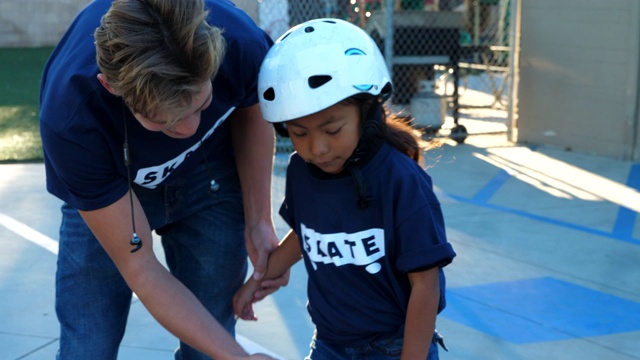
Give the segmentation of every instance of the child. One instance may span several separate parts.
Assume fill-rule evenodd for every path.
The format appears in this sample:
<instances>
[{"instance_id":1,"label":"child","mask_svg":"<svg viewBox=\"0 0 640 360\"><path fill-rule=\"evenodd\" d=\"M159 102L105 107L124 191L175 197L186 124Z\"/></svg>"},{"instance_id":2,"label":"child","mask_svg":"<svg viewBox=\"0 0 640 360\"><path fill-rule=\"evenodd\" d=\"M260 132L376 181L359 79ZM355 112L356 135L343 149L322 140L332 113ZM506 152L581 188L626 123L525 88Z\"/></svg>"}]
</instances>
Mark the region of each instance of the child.
<instances>
[{"instance_id":1,"label":"child","mask_svg":"<svg viewBox=\"0 0 640 360\"><path fill-rule=\"evenodd\" d=\"M271 123L284 123L296 151L291 157L287 171L285 197L279 213L292 228L270 256L265 279L280 276L302 257L308 272L308 310L316 328L308 359L352 359L356 353L368 359L438 359L436 343L441 339L435 331L436 315L445 307L443 266L448 265L456 254L447 240L440 205L433 192L431 179L420 166L421 150L417 139L409 126L397 119L387 118L382 104L392 91L391 81L383 58L373 40L355 25L336 19L317 19L298 25L283 35L269 51L260 70L258 89L263 116ZM234 310L241 319L256 320L252 307L254 293L259 289L259 283L251 278L234 297Z\"/></svg>"}]
</instances>

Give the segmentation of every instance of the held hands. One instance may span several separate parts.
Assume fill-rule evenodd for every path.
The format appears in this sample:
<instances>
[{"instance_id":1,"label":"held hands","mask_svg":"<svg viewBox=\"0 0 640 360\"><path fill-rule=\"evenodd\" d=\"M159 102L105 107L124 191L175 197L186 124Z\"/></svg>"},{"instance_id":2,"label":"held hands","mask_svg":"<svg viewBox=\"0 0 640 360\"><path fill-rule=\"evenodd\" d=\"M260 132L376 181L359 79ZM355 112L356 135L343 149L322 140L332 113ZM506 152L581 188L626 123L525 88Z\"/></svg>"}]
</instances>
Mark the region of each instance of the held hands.
<instances>
[{"instance_id":1,"label":"held hands","mask_svg":"<svg viewBox=\"0 0 640 360\"><path fill-rule=\"evenodd\" d=\"M239 318L243 320L252 321L256 321L257 319L253 310L254 295L256 291L259 286L259 282L254 279L249 279L236 293L233 298L233 307L235 315Z\"/></svg>"},{"instance_id":2,"label":"held hands","mask_svg":"<svg viewBox=\"0 0 640 360\"><path fill-rule=\"evenodd\" d=\"M253 278L248 279L246 283L237 291L233 298L233 302L234 314L240 319L248 321L254 321L258 320L253 310L253 303L257 302L265 297L269 294L275 292L280 286L276 286L266 287L265 283L270 283L275 284L285 278L288 280L289 272L282 277L277 279L260 281Z\"/></svg>"},{"instance_id":3,"label":"held hands","mask_svg":"<svg viewBox=\"0 0 640 360\"><path fill-rule=\"evenodd\" d=\"M290 270L286 270L288 271L280 277L272 279L264 279L259 282L260 286L258 286L253 295L253 302L257 302L265 298L279 289L279 288L287 285L289 280L290 274Z\"/></svg>"},{"instance_id":4,"label":"held hands","mask_svg":"<svg viewBox=\"0 0 640 360\"><path fill-rule=\"evenodd\" d=\"M271 222L260 222L255 225L250 227L248 225L245 231L245 244L249 257L254 268L252 279L261 280L266 272L269 255L272 250L276 248L278 244L278 240ZM282 276L277 278L261 281L260 286L256 287L253 293L253 302L261 300L272 293L278 290L279 288L288 284L289 280L290 271L288 271Z\"/></svg>"},{"instance_id":5,"label":"held hands","mask_svg":"<svg viewBox=\"0 0 640 360\"><path fill-rule=\"evenodd\" d=\"M278 240L276 236L271 222L261 222L252 227L247 226L245 234L245 245L250 259L254 267L254 273L238 291L234 296L233 300L234 312L236 316L244 320L257 320L253 308L253 303L261 300L270 294L276 291L282 286L287 286L289 279L290 271L288 271L278 278L268 279L264 279L270 254L278 245Z\"/></svg>"}]
</instances>

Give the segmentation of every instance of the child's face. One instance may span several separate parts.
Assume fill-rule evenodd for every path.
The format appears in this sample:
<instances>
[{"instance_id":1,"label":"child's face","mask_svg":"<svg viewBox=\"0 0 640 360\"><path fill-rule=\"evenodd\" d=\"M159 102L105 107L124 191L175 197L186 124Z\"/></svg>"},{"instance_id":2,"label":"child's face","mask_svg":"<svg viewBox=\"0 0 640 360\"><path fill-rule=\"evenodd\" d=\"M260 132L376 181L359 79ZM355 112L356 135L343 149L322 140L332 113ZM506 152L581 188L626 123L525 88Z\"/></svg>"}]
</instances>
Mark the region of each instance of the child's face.
<instances>
[{"instance_id":1,"label":"child's face","mask_svg":"<svg viewBox=\"0 0 640 360\"><path fill-rule=\"evenodd\" d=\"M360 135L360 113L358 105L342 102L316 113L293 120L287 122L287 128L294 147L297 152L306 162L314 164L326 173L336 174L342 171L346 161L354 151L358 143Z\"/></svg>"}]
</instances>

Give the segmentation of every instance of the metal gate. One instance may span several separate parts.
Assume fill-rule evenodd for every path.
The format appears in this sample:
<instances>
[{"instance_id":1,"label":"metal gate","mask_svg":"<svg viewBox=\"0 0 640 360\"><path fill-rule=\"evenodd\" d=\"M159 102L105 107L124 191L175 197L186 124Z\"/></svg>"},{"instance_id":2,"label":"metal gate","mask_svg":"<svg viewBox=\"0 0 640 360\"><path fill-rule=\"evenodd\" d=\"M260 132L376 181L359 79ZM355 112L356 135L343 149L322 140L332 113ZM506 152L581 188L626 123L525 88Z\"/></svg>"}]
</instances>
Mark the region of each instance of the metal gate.
<instances>
[{"instance_id":1,"label":"metal gate","mask_svg":"<svg viewBox=\"0 0 640 360\"><path fill-rule=\"evenodd\" d=\"M323 17L339 18L356 24L367 31L378 44L384 55L394 83L394 95L387 105L395 111L414 120L414 124L430 135L449 136L460 143L469 135L510 131L508 118L511 101L512 59L514 52L512 48L512 0L260 0L258 11L258 23L274 40L291 27L307 20Z\"/></svg>"}]
</instances>

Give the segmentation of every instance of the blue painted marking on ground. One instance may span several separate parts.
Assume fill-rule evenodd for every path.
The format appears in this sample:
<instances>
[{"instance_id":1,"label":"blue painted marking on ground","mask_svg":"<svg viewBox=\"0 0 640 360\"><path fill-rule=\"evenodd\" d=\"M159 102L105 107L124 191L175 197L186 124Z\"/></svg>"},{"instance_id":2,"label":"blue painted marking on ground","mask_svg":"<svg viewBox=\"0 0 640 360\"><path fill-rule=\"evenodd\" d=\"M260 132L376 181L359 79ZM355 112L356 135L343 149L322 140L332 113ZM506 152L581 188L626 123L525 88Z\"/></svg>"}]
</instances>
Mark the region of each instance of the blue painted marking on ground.
<instances>
[{"instance_id":1,"label":"blue painted marking on ground","mask_svg":"<svg viewBox=\"0 0 640 360\"><path fill-rule=\"evenodd\" d=\"M500 170L496 176L492 179L474 196L473 200L480 203L488 202L491 197L512 177L508 172L504 170Z\"/></svg>"},{"instance_id":2,"label":"blue painted marking on ground","mask_svg":"<svg viewBox=\"0 0 640 360\"><path fill-rule=\"evenodd\" d=\"M600 230L559 220L552 218L539 215L520 210L498 205L474 201L474 200L455 195L447 194L451 198L458 201L484 207L525 217L555 225L572 229L592 234L626 242L637 245L640 245L640 240L629 236L623 236L619 234Z\"/></svg>"},{"instance_id":3,"label":"blue painted marking on ground","mask_svg":"<svg viewBox=\"0 0 640 360\"><path fill-rule=\"evenodd\" d=\"M637 190L640 190L640 163L632 164L629 174L627 182L627 186L628 186Z\"/></svg>"},{"instance_id":4,"label":"blue painted marking on ground","mask_svg":"<svg viewBox=\"0 0 640 360\"><path fill-rule=\"evenodd\" d=\"M637 214L635 211L625 207L620 207L613 230L613 234L620 237L631 238L634 230ZM630 170L627 182L627 186L640 191L640 164L633 164Z\"/></svg>"},{"instance_id":5,"label":"blue painted marking on ground","mask_svg":"<svg viewBox=\"0 0 640 360\"><path fill-rule=\"evenodd\" d=\"M606 335L640 330L640 317L632 315L640 313L640 303L635 302L549 277L545 277L482 285L447 289L447 307L440 315L485 333L516 344L561 340Z\"/></svg>"},{"instance_id":6,"label":"blue painted marking on ground","mask_svg":"<svg viewBox=\"0 0 640 360\"><path fill-rule=\"evenodd\" d=\"M616 221L611 232L607 232L542 216L503 206L488 204L489 199L512 177L506 170L500 170L496 176L492 179L471 199L449 194L448 196L458 201L506 212L569 228L634 244L640 245L640 240L633 238L633 234L637 213L634 211L625 207L620 207ZM627 182L628 186L640 191L640 164L635 164L631 166ZM535 151L535 147L531 147L531 151Z\"/></svg>"}]
</instances>

